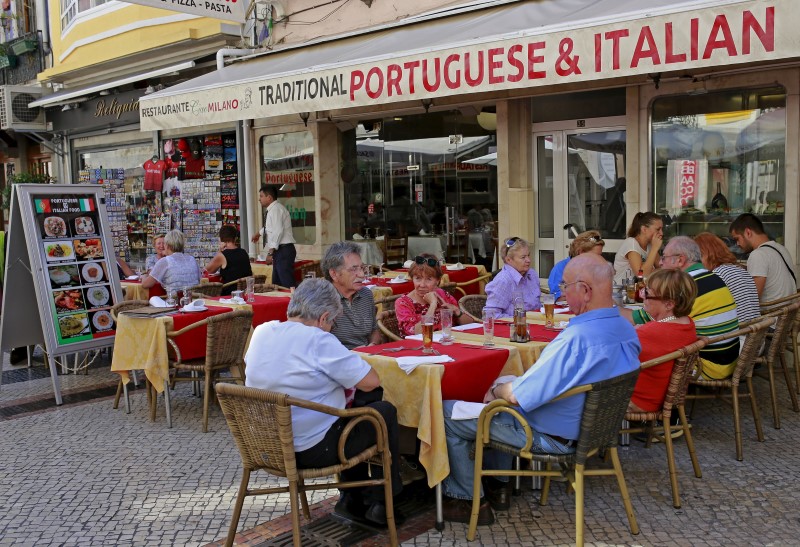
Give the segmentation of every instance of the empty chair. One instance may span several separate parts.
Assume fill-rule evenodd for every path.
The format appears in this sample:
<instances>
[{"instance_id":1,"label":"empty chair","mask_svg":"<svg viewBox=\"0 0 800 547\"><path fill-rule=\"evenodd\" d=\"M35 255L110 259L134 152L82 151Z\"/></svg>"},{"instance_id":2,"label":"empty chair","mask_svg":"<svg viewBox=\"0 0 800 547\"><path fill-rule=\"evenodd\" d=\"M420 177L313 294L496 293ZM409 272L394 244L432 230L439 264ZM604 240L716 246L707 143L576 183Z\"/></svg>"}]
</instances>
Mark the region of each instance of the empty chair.
<instances>
[{"instance_id":1,"label":"empty chair","mask_svg":"<svg viewBox=\"0 0 800 547\"><path fill-rule=\"evenodd\" d=\"M486 295L468 295L462 297L459 301L459 308L476 322L482 322L482 311L486 304L487 299Z\"/></svg>"},{"instance_id":2,"label":"empty chair","mask_svg":"<svg viewBox=\"0 0 800 547\"><path fill-rule=\"evenodd\" d=\"M408 237L390 237L387 235L384 239L382 245L383 261L387 268L393 269L396 268L402 268L408 253Z\"/></svg>"},{"instance_id":3,"label":"empty chair","mask_svg":"<svg viewBox=\"0 0 800 547\"><path fill-rule=\"evenodd\" d=\"M212 297L221 295L223 284L219 282L210 282L208 283L203 283L193 286L188 289L193 298L196 298L204 296Z\"/></svg>"}]
</instances>

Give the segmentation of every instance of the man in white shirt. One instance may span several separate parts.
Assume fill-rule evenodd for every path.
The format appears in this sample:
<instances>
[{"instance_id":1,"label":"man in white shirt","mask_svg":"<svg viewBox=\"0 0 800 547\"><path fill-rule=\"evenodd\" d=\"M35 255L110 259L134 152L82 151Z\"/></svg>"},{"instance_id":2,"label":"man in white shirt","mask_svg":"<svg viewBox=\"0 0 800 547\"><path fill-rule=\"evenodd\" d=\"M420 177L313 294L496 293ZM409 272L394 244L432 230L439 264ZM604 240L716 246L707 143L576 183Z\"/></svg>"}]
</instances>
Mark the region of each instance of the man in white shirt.
<instances>
[{"instance_id":1,"label":"man in white shirt","mask_svg":"<svg viewBox=\"0 0 800 547\"><path fill-rule=\"evenodd\" d=\"M747 268L754 280L761 304L795 294L797 290L796 274L793 266L794 262L788 251L783 245L771 240L765 232L763 225L759 218L751 213L744 213L738 217L731 223L729 231L742 251L750 253L747 262Z\"/></svg>"},{"instance_id":2,"label":"man in white shirt","mask_svg":"<svg viewBox=\"0 0 800 547\"><path fill-rule=\"evenodd\" d=\"M291 217L285 206L278 202L277 197L278 189L273 186L262 185L259 192L259 200L262 206L266 208L267 212L263 227L260 232L252 237L251 241L257 242L263 234L265 236L264 247L267 253L267 264L273 264L272 283L286 287L292 287L296 285L294 274L294 264L296 256L295 241L292 230Z\"/></svg>"}]
</instances>

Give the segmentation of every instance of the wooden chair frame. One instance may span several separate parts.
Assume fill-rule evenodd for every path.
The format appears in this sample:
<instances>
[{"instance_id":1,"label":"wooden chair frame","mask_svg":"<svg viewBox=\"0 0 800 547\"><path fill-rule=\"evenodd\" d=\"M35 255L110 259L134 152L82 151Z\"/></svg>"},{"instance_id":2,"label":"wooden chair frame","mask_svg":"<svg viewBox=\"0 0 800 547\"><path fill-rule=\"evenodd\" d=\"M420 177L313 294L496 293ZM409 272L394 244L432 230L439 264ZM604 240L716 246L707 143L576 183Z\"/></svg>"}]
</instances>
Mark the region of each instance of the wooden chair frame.
<instances>
[{"instance_id":1,"label":"wooden chair frame","mask_svg":"<svg viewBox=\"0 0 800 547\"><path fill-rule=\"evenodd\" d=\"M467 296L467 292L462 288L476 283L480 283L485 282L491 279L491 274L486 274L478 277L474 279L469 281L456 283L456 291L460 291L462 294L462 296Z\"/></svg>"},{"instance_id":2,"label":"wooden chair frame","mask_svg":"<svg viewBox=\"0 0 800 547\"><path fill-rule=\"evenodd\" d=\"M408 253L408 237L391 237L386 235L381 245L381 250L383 254L383 261L387 268L391 266L401 265L405 263Z\"/></svg>"},{"instance_id":3,"label":"wooden chair frame","mask_svg":"<svg viewBox=\"0 0 800 547\"><path fill-rule=\"evenodd\" d=\"M294 547L301 546L298 497L306 520L311 518L306 491L371 486L383 486L390 546L398 545L394 514L390 473L384 473L384 477L352 482L338 481L308 484L304 480L334 475L377 457L384 469L390 469L391 461L386 424L380 414L372 408L339 409L269 391L229 384L218 384L217 391L219 401L242 458L243 472L225 545L229 547L233 544L245 497L276 493L289 493ZM351 418L343 430L338 447L339 464L322 468L298 469L296 462L290 409L295 406L342 418ZM344 451L347 438L355 426L361 422L371 423L376 432L376 444L347 459ZM250 473L264 469L267 473L288 479L288 486L249 489Z\"/></svg>"},{"instance_id":4,"label":"wooden chair frame","mask_svg":"<svg viewBox=\"0 0 800 547\"><path fill-rule=\"evenodd\" d=\"M584 546L584 478L591 476L616 476L632 534L639 534L639 529L630 499L617 451L618 431L639 373L638 369L605 381L574 387L553 400L585 393L586 397L581 422L580 436L574 454L551 454L532 452L533 436L532 430L522 415L513 405L502 399L493 401L483 409L478 419L478 428L476 436L472 511L467 537L471 541L475 539L480 502L481 477L486 476L539 476L545 478L539 505L546 505L551 478L566 477L575 493L576 546ZM491 440L490 431L492 417L504 411L520 422L526 434L526 444L519 448ZM514 456L545 463L547 468L541 470L493 470L483 469L483 454L485 447L503 451ZM612 464L612 469L586 469L586 460L604 449ZM552 470L552 464L559 464L560 470Z\"/></svg>"},{"instance_id":5,"label":"wooden chair frame","mask_svg":"<svg viewBox=\"0 0 800 547\"><path fill-rule=\"evenodd\" d=\"M246 290L247 280L248 277L253 277L254 281L254 285L265 284L266 282L266 275L260 274L259 275L247 276L222 284L223 289L228 287L235 286L237 290Z\"/></svg>"},{"instance_id":6,"label":"wooden chair frame","mask_svg":"<svg viewBox=\"0 0 800 547\"><path fill-rule=\"evenodd\" d=\"M193 298L205 296L220 296L222 291L223 285L221 282L211 282L207 283L202 283L189 287L189 291Z\"/></svg>"}]
</instances>

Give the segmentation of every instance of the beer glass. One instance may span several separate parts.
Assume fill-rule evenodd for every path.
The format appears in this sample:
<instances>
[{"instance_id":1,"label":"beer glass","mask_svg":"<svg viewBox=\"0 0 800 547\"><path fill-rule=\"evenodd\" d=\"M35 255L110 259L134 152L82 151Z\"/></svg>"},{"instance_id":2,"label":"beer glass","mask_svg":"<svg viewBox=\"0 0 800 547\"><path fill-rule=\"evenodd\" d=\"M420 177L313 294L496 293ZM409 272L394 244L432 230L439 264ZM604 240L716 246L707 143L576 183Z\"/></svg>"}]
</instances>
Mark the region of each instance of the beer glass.
<instances>
[{"instance_id":1,"label":"beer glass","mask_svg":"<svg viewBox=\"0 0 800 547\"><path fill-rule=\"evenodd\" d=\"M434 354L433 346L434 317L430 317L424 316L422 320L422 325L423 347L422 353L427 354Z\"/></svg>"},{"instance_id":2,"label":"beer glass","mask_svg":"<svg viewBox=\"0 0 800 547\"><path fill-rule=\"evenodd\" d=\"M540 297L544 308L545 316L545 324L546 328L550 328L554 327L554 317L555 299L554 295L550 294L544 294Z\"/></svg>"},{"instance_id":3,"label":"beer glass","mask_svg":"<svg viewBox=\"0 0 800 547\"><path fill-rule=\"evenodd\" d=\"M495 310L484 308L482 311L482 316L484 335L484 346L489 347L493 347L494 343L493 339L496 314Z\"/></svg>"},{"instance_id":4,"label":"beer glass","mask_svg":"<svg viewBox=\"0 0 800 547\"><path fill-rule=\"evenodd\" d=\"M451 345L454 341L451 332L453 320L453 310L444 307L440 312L442 334L441 339L441 343L444 345Z\"/></svg>"}]
</instances>

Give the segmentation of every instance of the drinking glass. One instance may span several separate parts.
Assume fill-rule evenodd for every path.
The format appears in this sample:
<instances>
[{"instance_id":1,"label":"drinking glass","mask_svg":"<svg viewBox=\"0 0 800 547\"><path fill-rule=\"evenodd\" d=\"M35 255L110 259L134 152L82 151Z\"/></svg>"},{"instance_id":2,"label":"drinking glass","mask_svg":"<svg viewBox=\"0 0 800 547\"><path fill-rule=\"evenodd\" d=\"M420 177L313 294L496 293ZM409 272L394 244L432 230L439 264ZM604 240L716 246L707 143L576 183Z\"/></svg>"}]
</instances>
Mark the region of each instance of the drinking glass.
<instances>
[{"instance_id":1,"label":"drinking glass","mask_svg":"<svg viewBox=\"0 0 800 547\"><path fill-rule=\"evenodd\" d=\"M494 345L493 339L494 335L494 331L496 314L495 310L483 308L482 312L482 316L484 335L484 346L489 347L493 347Z\"/></svg>"},{"instance_id":2,"label":"drinking glass","mask_svg":"<svg viewBox=\"0 0 800 547\"><path fill-rule=\"evenodd\" d=\"M451 345L454 341L451 332L453 320L453 311L448 308L443 308L440 312L441 326L442 334L440 342L444 345Z\"/></svg>"},{"instance_id":3,"label":"drinking glass","mask_svg":"<svg viewBox=\"0 0 800 547\"><path fill-rule=\"evenodd\" d=\"M554 328L554 317L555 299L554 295L550 294L542 294L541 297L541 301L543 305L545 314L546 328Z\"/></svg>"},{"instance_id":4,"label":"drinking glass","mask_svg":"<svg viewBox=\"0 0 800 547\"><path fill-rule=\"evenodd\" d=\"M628 304L632 304L635 303L636 291L636 285L632 280L625 285L627 301Z\"/></svg>"},{"instance_id":5,"label":"drinking glass","mask_svg":"<svg viewBox=\"0 0 800 547\"><path fill-rule=\"evenodd\" d=\"M180 307L184 307L188 305L192 302L192 297L191 292L189 287L185 287L183 290L183 294L180 300Z\"/></svg>"},{"instance_id":6,"label":"drinking glass","mask_svg":"<svg viewBox=\"0 0 800 547\"><path fill-rule=\"evenodd\" d=\"M172 307L176 306L177 302L176 301L176 292L174 289L169 289L167 292L166 306Z\"/></svg>"},{"instance_id":7,"label":"drinking glass","mask_svg":"<svg viewBox=\"0 0 800 547\"><path fill-rule=\"evenodd\" d=\"M232 298L237 299L235 298L242 299L242 297L243 291L239 290L234 290L236 291L232 291L231 294Z\"/></svg>"},{"instance_id":8,"label":"drinking glass","mask_svg":"<svg viewBox=\"0 0 800 547\"><path fill-rule=\"evenodd\" d=\"M434 352L432 345L433 343L434 318L425 316L422 321L423 348L422 353L427 354L433 354Z\"/></svg>"},{"instance_id":9,"label":"drinking glass","mask_svg":"<svg viewBox=\"0 0 800 547\"><path fill-rule=\"evenodd\" d=\"M369 228L365 228L364 231L364 238L366 239L370 239L370 230Z\"/></svg>"},{"instance_id":10,"label":"drinking glass","mask_svg":"<svg viewBox=\"0 0 800 547\"><path fill-rule=\"evenodd\" d=\"M246 297L247 302L251 303L255 302L254 287L254 277L246 277L246 293L247 299Z\"/></svg>"}]
</instances>

